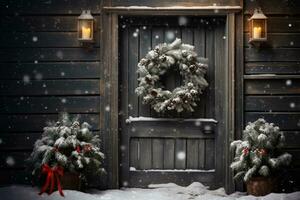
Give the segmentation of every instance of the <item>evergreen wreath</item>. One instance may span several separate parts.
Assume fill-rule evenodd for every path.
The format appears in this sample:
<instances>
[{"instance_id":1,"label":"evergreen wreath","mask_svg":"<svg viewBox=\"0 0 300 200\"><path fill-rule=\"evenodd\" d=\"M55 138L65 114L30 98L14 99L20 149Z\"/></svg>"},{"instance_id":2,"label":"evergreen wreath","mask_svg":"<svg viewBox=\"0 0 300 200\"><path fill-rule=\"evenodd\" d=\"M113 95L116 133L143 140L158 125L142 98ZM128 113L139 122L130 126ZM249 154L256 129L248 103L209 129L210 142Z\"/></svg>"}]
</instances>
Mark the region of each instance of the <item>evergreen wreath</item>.
<instances>
[{"instance_id":1,"label":"evergreen wreath","mask_svg":"<svg viewBox=\"0 0 300 200\"><path fill-rule=\"evenodd\" d=\"M208 84L204 77L208 67L204 58L199 58L192 45L182 43L180 39L176 38L173 42L169 44L165 43L157 45L154 49L149 51L146 56L139 61L137 73L139 74L139 79L138 77L139 84L135 91L138 95L142 97L144 104L149 104L156 112L163 113L167 111L175 110L179 113L183 111L188 111L192 112L194 111L193 107L197 106L196 102L200 100L200 96L208 85ZM172 92L161 87L163 87L160 81L161 76L165 74L170 68L178 68L184 84L175 88Z\"/></svg>"}]
</instances>

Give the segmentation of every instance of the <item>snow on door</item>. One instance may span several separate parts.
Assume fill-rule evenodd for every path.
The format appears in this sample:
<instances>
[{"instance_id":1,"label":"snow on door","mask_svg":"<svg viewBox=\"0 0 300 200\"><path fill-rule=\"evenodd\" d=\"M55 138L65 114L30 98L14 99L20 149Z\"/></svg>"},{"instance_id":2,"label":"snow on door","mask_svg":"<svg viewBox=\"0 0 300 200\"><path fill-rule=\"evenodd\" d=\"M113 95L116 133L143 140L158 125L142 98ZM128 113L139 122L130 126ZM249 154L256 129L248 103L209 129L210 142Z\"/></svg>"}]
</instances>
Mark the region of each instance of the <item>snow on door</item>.
<instances>
[{"instance_id":1,"label":"snow on door","mask_svg":"<svg viewBox=\"0 0 300 200\"><path fill-rule=\"evenodd\" d=\"M221 18L205 18L195 17L191 18L181 17L120 17L119 32L119 48L120 56L119 60L120 116L120 169L121 173L120 182L121 186L130 187L145 187L152 183L165 183L172 182L182 185L187 185L196 181L212 186L218 185L216 175L221 174L222 168L222 147L217 131L220 121L217 123L216 103L221 99L215 84L219 76L217 70L225 61L224 45L225 41L225 20ZM147 105L143 105L141 100L134 92L138 84L137 63L147 52L158 44L164 42L172 42L176 37L181 38L183 42L194 45L199 56L209 58L209 67L206 78L210 83L194 113L180 113L158 114ZM166 88L171 90L181 84L181 78L178 72L171 71L161 78Z\"/></svg>"}]
</instances>

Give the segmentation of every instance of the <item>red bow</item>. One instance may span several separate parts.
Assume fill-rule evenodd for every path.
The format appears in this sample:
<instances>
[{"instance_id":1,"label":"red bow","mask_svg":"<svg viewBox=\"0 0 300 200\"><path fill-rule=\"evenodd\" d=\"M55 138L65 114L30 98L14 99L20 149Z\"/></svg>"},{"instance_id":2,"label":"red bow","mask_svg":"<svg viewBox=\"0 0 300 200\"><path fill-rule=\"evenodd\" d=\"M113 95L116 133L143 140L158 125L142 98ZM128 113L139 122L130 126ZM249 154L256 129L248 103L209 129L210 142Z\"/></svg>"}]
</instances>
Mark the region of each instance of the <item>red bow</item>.
<instances>
[{"instance_id":1,"label":"red bow","mask_svg":"<svg viewBox=\"0 0 300 200\"><path fill-rule=\"evenodd\" d=\"M43 164L42 167L42 173L48 174L47 175L46 181L39 194L40 195L44 193L48 188L50 184L50 188L48 192L49 195L53 192L55 184L55 180L57 183L57 187L59 192L61 196L64 196L61 185L59 178L59 176L63 176L64 172L63 173L63 168L59 166L52 167L52 168L48 165L47 164Z\"/></svg>"}]
</instances>

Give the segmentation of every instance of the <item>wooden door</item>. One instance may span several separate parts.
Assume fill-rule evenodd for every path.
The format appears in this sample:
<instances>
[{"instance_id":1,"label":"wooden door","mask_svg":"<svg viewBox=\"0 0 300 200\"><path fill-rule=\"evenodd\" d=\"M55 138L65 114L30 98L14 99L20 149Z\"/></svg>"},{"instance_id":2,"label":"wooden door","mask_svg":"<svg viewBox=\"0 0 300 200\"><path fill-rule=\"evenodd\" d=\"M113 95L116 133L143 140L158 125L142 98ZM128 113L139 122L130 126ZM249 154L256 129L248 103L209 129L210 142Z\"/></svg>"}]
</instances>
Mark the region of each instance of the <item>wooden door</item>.
<instances>
[{"instance_id":1,"label":"wooden door","mask_svg":"<svg viewBox=\"0 0 300 200\"><path fill-rule=\"evenodd\" d=\"M221 18L185 17L120 17L119 25L119 50L120 54L119 61L119 87L120 97L119 101L120 123L120 157L121 185L131 187L144 187L152 183L165 183L172 182L182 185L187 185L193 182L198 181L210 186L217 186L217 175L222 172L222 153L223 148L219 131L220 118L216 103L222 100L222 93L216 84L222 76L217 70L225 66L225 19ZM199 56L209 58L209 67L206 78L210 84L194 113L168 114L158 114L147 105L143 105L141 100L134 92L138 84L137 64L139 60L145 56L147 52L158 44L164 42L172 42L176 37L181 38L183 42L194 45ZM164 84L169 90L181 85L181 78L176 71L171 71L164 77Z\"/></svg>"}]
</instances>

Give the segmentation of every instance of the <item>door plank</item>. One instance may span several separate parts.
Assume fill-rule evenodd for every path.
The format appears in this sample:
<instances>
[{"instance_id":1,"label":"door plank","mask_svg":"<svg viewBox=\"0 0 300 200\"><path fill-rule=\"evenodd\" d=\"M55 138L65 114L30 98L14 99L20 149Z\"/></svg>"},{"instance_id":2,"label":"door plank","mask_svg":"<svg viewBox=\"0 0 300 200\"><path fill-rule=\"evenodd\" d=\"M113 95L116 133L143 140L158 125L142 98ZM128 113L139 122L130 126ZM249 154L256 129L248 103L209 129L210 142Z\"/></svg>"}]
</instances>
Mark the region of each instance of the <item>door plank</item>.
<instances>
[{"instance_id":1,"label":"door plank","mask_svg":"<svg viewBox=\"0 0 300 200\"><path fill-rule=\"evenodd\" d=\"M151 169L152 165L152 140L147 138L142 138L144 139L139 139L140 143L140 161L139 159L140 164L140 168L143 169Z\"/></svg>"},{"instance_id":2,"label":"door plank","mask_svg":"<svg viewBox=\"0 0 300 200\"><path fill-rule=\"evenodd\" d=\"M187 139L187 169L198 169L198 167L199 159L198 161L199 155L199 140L193 139Z\"/></svg>"},{"instance_id":3,"label":"door plank","mask_svg":"<svg viewBox=\"0 0 300 200\"><path fill-rule=\"evenodd\" d=\"M186 139L176 139L175 148L175 169L186 169Z\"/></svg>"},{"instance_id":4,"label":"door plank","mask_svg":"<svg viewBox=\"0 0 300 200\"><path fill-rule=\"evenodd\" d=\"M164 140L161 138L157 138L159 139L152 139L152 168L155 169L163 169L164 159Z\"/></svg>"},{"instance_id":5,"label":"door plank","mask_svg":"<svg viewBox=\"0 0 300 200\"><path fill-rule=\"evenodd\" d=\"M215 144L214 142L216 141L209 139L208 139L204 142L206 143L205 148L206 146L205 155L205 169L214 169L215 167Z\"/></svg>"},{"instance_id":6,"label":"door plank","mask_svg":"<svg viewBox=\"0 0 300 200\"><path fill-rule=\"evenodd\" d=\"M175 140L173 139L165 139L164 148L164 169L174 169L174 164L175 148Z\"/></svg>"}]
</instances>

